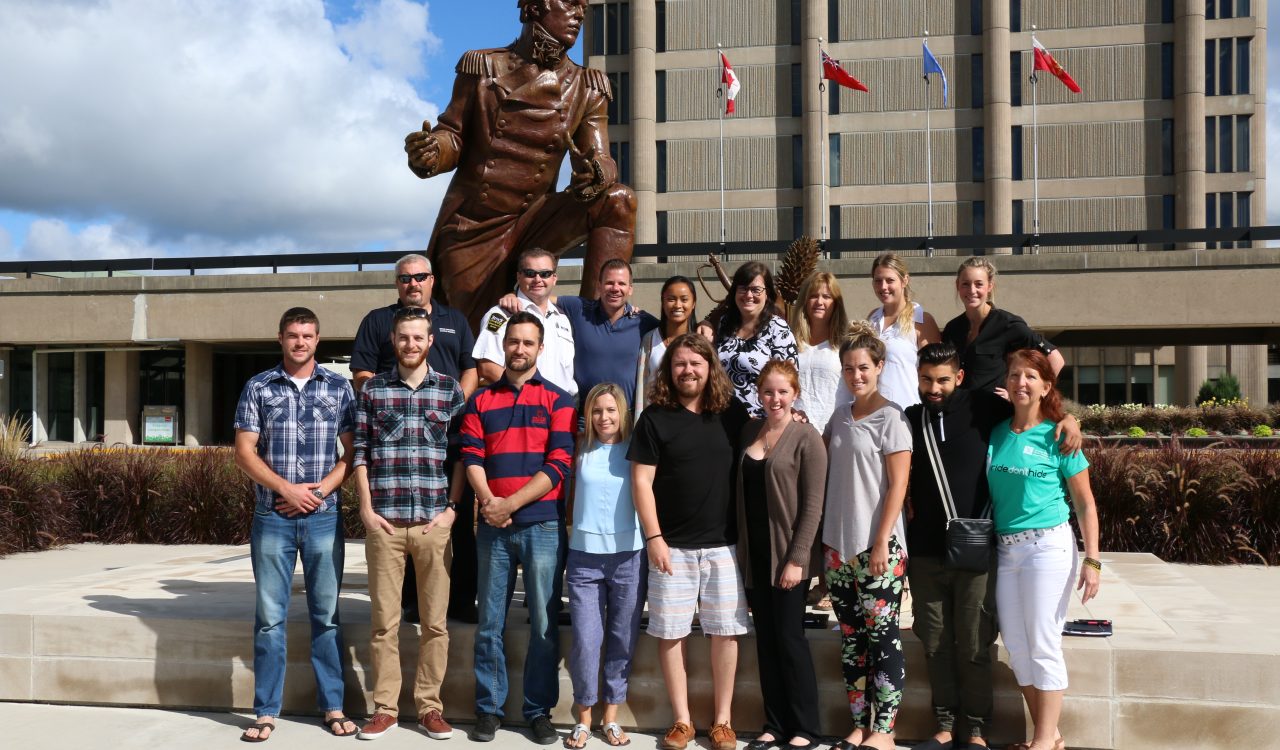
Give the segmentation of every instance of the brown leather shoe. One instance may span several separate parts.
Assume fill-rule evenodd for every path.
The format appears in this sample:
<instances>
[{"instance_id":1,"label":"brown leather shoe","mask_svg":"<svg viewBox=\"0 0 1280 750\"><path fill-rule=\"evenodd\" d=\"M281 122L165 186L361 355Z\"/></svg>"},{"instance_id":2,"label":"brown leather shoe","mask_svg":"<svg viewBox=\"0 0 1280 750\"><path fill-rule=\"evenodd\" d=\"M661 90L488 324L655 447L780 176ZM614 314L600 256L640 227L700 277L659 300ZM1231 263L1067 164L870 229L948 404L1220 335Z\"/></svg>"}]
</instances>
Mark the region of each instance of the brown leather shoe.
<instances>
[{"instance_id":1,"label":"brown leather shoe","mask_svg":"<svg viewBox=\"0 0 1280 750\"><path fill-rule=\"evenodd\" d=\"M673 725L660 742L659 747L663 750L685 750L689 742L693 740L695 736L695 730L690 725L677 721Z\"/></svg>"},{"instance_id":2,"label":"brown leather shoe","mask_svg":"<svg viewBox=\"0 0 1280 750\"><path fill-rule=\"evenodd\" d=\"M438 740L443 740L451 738L453 734L453 728L443 718L440 712L435 709L431 709L419 719L419 724L426 732L430 738Z\"/></svg>"},{"instance_id":3,"label":"brown leather shoe","mask_svg":"<svg viewBox=\"0 0 1280 750\"><path fill-rule=\"evenodd\" d=\"M372 718L361 728L358 734L359 739L368 740L378 739L397 727L397 717L390 714L378 712L374 714Z\"/></svg>"},{"instance_id":4,"label":"brown leather shoe","mask_svg":"<svg viewBox=\"0 0 1280 750\"><path fill-rule=\"evenodd\" d=\"M709 738L712 744L713 750L736 750L737 742L736 732L727 724L722 723L714 725L709 732Z\"/></svg>"}]
</instances>

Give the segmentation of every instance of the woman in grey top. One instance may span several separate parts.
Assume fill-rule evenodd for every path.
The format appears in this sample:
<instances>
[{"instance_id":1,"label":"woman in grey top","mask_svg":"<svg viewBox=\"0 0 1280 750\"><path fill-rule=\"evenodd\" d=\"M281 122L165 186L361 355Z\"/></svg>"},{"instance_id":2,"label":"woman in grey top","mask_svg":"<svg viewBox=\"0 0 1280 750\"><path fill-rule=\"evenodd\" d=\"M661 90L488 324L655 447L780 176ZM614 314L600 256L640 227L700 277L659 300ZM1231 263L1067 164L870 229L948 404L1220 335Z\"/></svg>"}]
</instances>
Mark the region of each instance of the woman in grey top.
<instances>
[{"instance_id":1,"label":"woman in grey top","mask_svg":"<svg viewBox=\"0 0 1280 750\"><path fill-rule=\"evenodd\" d=\"M905 683L905 667L899 628L899 616L907 557L903 510L913 444L909 425L900 407L877 392L877 381L884 367L886 348L866 322L854 324L840 349L842 377L856 400L836 408L824 435L830 452L823 536L827 583L842 633L842 665L854 728L833 750L894 750L893 730Z\"/></svg>"}]
</instances>

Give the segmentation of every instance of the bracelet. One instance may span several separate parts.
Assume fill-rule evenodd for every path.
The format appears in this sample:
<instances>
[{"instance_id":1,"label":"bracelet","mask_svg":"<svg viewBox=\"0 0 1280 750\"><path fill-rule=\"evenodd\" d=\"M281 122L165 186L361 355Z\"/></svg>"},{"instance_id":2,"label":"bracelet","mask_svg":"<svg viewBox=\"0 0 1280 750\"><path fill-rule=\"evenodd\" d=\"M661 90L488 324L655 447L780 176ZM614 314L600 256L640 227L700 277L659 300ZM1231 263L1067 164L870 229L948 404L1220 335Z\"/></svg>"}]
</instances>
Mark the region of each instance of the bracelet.
<instances>
[{"instance_id":1,"label":"bracelet","mask_svg":"<svg viewBox=\"0 0 1280 750\"><path fill-rule=\"evenodd\" d=\"M1086 557L1082 560L1083 564L1096 570L1100 572L1102 569L1102 562L1094 558Z\"/></svg>"},{"instance_id":2,"label":"bracelet","mask_svg":"<svg viewBox=\"0 0 1280 750\"><path fill-rule=\"evenodd\" d=\"M650 536L643 539L646 544L650 541L657 538L663 537L663 534L660 532Z\"/></svg>"}]
</instances>

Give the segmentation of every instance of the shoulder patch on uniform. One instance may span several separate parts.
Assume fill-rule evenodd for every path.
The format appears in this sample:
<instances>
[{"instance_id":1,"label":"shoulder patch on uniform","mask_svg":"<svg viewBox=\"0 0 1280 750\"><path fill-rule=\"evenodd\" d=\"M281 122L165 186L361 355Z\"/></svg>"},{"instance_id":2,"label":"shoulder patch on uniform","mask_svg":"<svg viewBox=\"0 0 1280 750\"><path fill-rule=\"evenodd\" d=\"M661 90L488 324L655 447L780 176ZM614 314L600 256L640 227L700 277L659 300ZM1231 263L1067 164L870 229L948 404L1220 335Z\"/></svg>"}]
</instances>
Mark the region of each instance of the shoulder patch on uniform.
<instances>
[{"instance_id":1,"label":"shoulder patch on uniform","mask_svg":"<svg viewBox=\"0 0 1280 750\"><path fill-rule=\"evenodd\" d=\"M464 52L455 69L455 73L487 77L492 77L492 67L487 55L491 50L472 50Z\"/></svg>"},{"instance_id":2,"label":"shoulder patch on uniform","mask_svg":"<svg viewBox=\"0 0 1280 750\"><path fill-rule=\"evenodd\" d=\"M499 312L493 312L486 321L485 327L487 331L496 333L506 322L506 316Z\"/></svg>"},{"instance_id":3,"label":"shoulder patch on uniform","mask_svg":"<svg viewBox=\"0 0 1280 750\"><path fill-rule=\"evenodd\" d=\"M597 91L604 95L608 100L612 101L612 93L610 83L606 73L602 71L592 68L583 68L583 72L587 87Z\"/></svg>"}]
</instances>

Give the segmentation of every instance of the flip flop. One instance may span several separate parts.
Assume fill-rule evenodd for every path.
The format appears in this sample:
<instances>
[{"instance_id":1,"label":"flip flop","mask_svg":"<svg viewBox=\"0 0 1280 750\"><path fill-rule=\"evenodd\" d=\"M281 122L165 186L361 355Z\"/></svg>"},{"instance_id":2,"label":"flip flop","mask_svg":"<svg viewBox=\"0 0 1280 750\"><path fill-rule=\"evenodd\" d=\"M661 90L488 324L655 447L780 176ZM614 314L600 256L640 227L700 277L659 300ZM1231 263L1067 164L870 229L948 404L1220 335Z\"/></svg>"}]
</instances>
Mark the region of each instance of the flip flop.
<instances>
[{"instance_id":1,"label":"flip flop","mask_svg":"<svg viewBox=\"0 0 1280 750\"><path fill-rule=\"evenodd\" d=\"M358 726L353 732L345 732L340 734L337 730L343 723L355 723L349 718L344 715L340 715L335 717L321 719L321 724L326 727L331 734L336 737L346 737L355 736L359 731Z\"/></svg>"},{"instance_id":2,"label":"flip flop","mask_svg":"<svg viewBox=\"0 0 1280 750\"><path fill-rule=\"evenodd\" d=\"M563 746L570 750L578 750L585 747L586 743L590 737L590 728L586 725L579 723L573 727L571 732L563 741ZM582 744L577 744L580 740Z\"/></svg>"},{"instance_id":3,"label":"flip flop","mask_svg":"<svg viewBox=\"0 0 1280 750\"><path fill-rule=\"evenodd\" d=\"M253 743L258 743L267 741L273 736L276 726L274 722L255 722L252 726L245 730L240 737L241 741ZM256 729L258 730L259 736L250 738L247 734L248 729ZM266 736L263 736L263 729L267 730Z\"/></svg>"},{"instance_id":4,"label":"flip flop","mask_svg":"<svg viewBox=\"0 0 1280 750\"><path fill-rule=\"evenodd\" d=\"M630 745L631 741L629 737L621 742L624 733L620 725L615 722L605 723L602 729L606 740L611 746L618 747Z\"/></svg>"}]
</instances>

